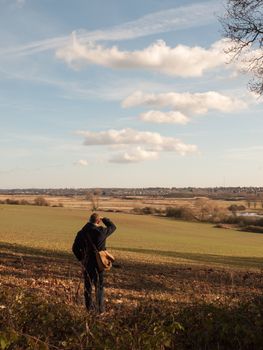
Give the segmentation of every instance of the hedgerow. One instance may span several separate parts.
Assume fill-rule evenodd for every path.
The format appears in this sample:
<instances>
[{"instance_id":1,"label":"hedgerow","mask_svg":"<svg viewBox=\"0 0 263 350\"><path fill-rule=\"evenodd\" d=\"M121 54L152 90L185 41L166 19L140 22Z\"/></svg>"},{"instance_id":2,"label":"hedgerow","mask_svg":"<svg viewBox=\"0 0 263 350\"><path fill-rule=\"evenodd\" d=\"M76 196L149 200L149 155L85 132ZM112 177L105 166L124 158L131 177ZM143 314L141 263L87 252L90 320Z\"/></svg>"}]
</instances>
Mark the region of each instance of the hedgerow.
<instances>
[{"instance_id":1,"label":"hedgerow","mask_svg":"<svg viewBox=\"0 0 263 350\"><path fill-rule=\"evenodd\" d=\"M125 309L125 305L104 315L88 314L82 306L62 303L54 298L28 293L18 289L0 288L0 350L32 349L36 350L61 349L114 349L145 350L158 349L162 350L177 349L211 350L215 349L250 350L263 348L263 298L258 297L247 301L239 301L231 305L194 302L193 304L184 304L178 305L156 300L144 300L137 307Z\"/></svg>"}]
</instances>

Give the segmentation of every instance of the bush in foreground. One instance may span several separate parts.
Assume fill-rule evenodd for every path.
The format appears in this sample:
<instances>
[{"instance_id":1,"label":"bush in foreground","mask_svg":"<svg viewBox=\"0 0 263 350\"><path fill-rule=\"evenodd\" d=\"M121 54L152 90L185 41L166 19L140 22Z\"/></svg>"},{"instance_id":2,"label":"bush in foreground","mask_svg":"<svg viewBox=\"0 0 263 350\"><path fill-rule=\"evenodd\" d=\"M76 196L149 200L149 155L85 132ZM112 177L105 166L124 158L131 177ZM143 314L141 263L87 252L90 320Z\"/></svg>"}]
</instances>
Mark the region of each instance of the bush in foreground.
<instances>
[{"instance_id":1,"label":"bush in foreground","mask_svg":"<svg viewBox=\"0 0 263 350\"><path fill-rule=\"evenodd\" d=\"M2 290L0 294L0 305L1 309L0 320L0 349L4 350L19 349L32 349L36 350L57 348L62 349L123 349L127 348L132 349L171 349L175 333L181 331L181 326L177 322L171 309L158 306L154 307L150 304L143 304L134 309L125 312L121 309L117 309L113 316L88 315L82 307L78 309L72 305L45 299L35 295L26 294L22 291L12 292Z\"/></svg>"},{"instance_id":2,"label":"bush in foreground","mask_svg":"<svg viewBox=\"0 0 263 350\"><path fill-rule=\"evenodd\" d=\"M21 349L52 349L56 347L60 349L112 349L147 350L158 349L163 350L176 349L181 350L185 349L204 350L222 349L245 350L262 349L263 339L263 298L238 303L231 306L216 304L198 303L190 305L177 305L150 300L142 302L139 306L133 309L118 308L111 314L105 316L87 315L82 307L78 309L71 305L34 295L25 294L21 291L2 290L0 292L0 349L4 350Z\"/></svg>"},{"instance_id":3,"label":"bush in foreground","mask_svg":"<svg viewBox=\"0 0 263 350\"><path fill-rule=\"evenodd\" d=\"M180 349L211 350L215 349L240 350L258 350L263 348L263 297L244 302L240 302L236 305L231 306L207 304L198 304L183 308L178 314L178 318L185 329L182 333L177 335L175 339L176 349Z\"/></svg>"}]
</instances>

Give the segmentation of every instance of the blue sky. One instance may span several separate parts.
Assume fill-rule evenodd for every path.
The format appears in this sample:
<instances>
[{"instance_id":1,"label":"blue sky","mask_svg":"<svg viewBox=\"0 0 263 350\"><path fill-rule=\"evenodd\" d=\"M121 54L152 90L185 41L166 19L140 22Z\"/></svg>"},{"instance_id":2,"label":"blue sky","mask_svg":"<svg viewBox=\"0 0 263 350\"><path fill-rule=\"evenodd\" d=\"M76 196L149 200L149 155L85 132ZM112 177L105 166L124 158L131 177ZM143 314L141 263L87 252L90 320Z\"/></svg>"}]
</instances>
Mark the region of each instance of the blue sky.
<instances>
[{"instance_id":1,"label":"blue sky","mask_svg":"<svg viewBox=\"0 0 263 350\"><path fill-rule=\"evenodd\" d=\"M222 1L209 2L164 0L130 1L111 0L81 1L0 0L0 139L1 149L0 188L73 187L222 186L262 186L263 164L262 157L263 153L262 134L263 128L262 101L247 90L248 77L241 74L242 62L229 64L223 49L229 44L221 38L221 28L217 18L223 11Z\"/></svg>"}]
</instances>

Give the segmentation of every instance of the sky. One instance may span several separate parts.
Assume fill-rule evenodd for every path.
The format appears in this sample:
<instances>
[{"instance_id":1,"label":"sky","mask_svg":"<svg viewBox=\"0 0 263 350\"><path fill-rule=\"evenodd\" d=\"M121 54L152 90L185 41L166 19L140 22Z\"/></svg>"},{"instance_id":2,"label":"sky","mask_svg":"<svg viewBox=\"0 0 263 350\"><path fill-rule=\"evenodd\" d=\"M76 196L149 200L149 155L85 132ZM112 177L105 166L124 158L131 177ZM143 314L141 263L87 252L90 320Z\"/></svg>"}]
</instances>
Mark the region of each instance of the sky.
<instances>
[{"instance_id":1,"label":"sky","mask_svg":"<svg viewBox=\"0 0 263 350\"><path fill-rule=\"evenodd\" d=\"M263 186L263 100L249 92L247 85L250 77L242 72L245 63L232 61L225 53L230 44L222 37L222 28L218 19L224 12L223 1L132 0L66 0L60 1L42 0L0 0L0 188L129 187L152 187Z\"/></svg>"}]
</instances>

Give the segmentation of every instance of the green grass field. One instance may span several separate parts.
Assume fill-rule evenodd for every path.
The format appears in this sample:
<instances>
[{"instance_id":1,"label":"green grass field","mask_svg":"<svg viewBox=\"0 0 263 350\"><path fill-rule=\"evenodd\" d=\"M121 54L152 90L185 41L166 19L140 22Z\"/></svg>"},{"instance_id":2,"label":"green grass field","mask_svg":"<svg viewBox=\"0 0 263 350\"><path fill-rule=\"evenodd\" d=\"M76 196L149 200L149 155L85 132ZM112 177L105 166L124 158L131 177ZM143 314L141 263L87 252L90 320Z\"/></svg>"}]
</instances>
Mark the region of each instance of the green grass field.
<instances>
[{"instance_id":1,"label":"green grass field","mask_svg":"<svg viewBox=\"0 0 263 350\"><path fill-rule=\"evenodd\" d=\"M175 262L179 261L229 265L243 267L263 267L263 235L216 228L209 224L194 223L178 221L166 218L116 213L107 213L117 226L117 230L108 241L108 247L119 252L128 252L145 256L171 259ZM90 214L88 211L62 208L0 205L0 242L5 243L15 243L22 246L52 250L70 252L73 240L77 232L85 223Z\"/></svg>"}]
</instances>

